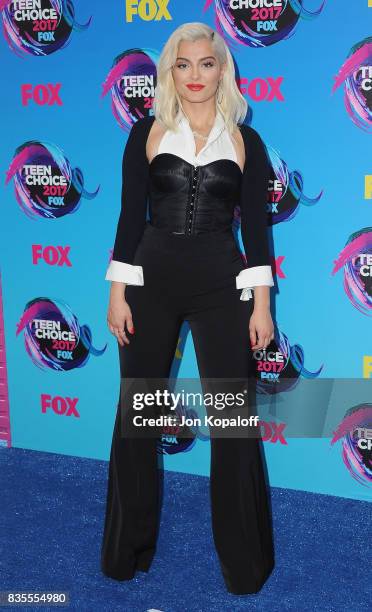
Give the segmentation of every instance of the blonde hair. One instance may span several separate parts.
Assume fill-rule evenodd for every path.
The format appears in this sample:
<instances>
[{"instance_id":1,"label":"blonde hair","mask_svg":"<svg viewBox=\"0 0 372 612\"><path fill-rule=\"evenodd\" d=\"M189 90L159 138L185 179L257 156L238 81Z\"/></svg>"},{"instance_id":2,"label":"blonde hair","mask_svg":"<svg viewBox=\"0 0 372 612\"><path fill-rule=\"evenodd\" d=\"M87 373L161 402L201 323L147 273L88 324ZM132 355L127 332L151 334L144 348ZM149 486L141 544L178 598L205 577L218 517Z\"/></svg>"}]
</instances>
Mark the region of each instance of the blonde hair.
<instances>
[{"instance_id":1,"label":"blonde hair","mask_svg":"<svg viewBox=\"0 0 372 612\"><path fill-rule=\"evenodd\" d=\"M210 40L214 52L220 64L226 63L226 68L220 82L219 93L215 98L216 102L216 107L223 115L227 129L232 134L237 124L243 123L249 105L240 92L235 80L235 69L231 53L222 37L208 25L200 22L184 23L174 31L165 43L157 64L157 82L153 104L155 118L167 129L175 130L176 124L176 117L180 107L182 108L182 103L175 87L171 69L175 62L177 57L179 43L183 40L194 41L201 38L206 38ZM221 104L216 98L223 93Z\"/></svg>"}]
</instances>

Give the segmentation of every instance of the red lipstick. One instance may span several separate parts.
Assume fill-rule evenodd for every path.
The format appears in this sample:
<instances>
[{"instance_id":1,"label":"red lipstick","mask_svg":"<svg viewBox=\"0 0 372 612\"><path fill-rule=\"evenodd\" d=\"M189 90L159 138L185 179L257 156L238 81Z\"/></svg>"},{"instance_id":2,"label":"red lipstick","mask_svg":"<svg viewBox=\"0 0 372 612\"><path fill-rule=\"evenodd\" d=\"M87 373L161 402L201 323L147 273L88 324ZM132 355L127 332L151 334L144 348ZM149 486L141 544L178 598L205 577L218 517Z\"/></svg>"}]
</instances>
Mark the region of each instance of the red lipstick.
<instances>
[{"instance_id":1,"label":"red lipstick","mask_svg":"<svg viewBox=\"0 0 372 612\"><path fill-rule=\"evenodd\" d=\"M198 91L204 88L205 86L201 84L187 84L187 86L190 90L197 91Z\"/></svg>"}]
</instances>

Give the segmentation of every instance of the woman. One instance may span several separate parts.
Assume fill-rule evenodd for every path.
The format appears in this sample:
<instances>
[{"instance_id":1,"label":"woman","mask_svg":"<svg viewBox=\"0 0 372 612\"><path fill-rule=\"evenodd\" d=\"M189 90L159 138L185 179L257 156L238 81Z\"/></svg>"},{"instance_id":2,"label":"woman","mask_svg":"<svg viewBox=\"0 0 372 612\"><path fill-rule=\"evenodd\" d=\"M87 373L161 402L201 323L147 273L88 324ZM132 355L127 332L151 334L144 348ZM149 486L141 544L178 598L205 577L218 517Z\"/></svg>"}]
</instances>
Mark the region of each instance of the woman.
<instances>
[{"instance_id":1,"label":"woman","mask_svg":"<svg viewBox=\"0 0 372 612\"><path fill-rule=\"evenodd\" d=\"M139 118L130 131L123 158L122 204L112 259L105 278L112 281L107 326L118 339L122 380L145 377L168 378L182 323L187 320L191 328L200 376L204 378L231 379L248 377L252 350L266 347L274 337L274 328L270 313L269 288L273 283L266 233L266 202L270 168L261 138L253 128L238 124L246 116L247 104L236 85L233 59L222 38L206 24L190 23L177 28L166 43L159 59L153 117ZM211 437L210 486L213 536L227 590L236 594L257 593L275 566L266 487L257 437L248 438ZM106 516L102 549L101 571L118 581L134 578L136 570L148 571L155 553L159 513L159 486L155 435L145 439L121 437L118 406L110 458ZM231 230L235 205L240 203L242 238L246 254L245 266ZM146 221L148 196L150 220Z\"/></svg>"}]
</instances>

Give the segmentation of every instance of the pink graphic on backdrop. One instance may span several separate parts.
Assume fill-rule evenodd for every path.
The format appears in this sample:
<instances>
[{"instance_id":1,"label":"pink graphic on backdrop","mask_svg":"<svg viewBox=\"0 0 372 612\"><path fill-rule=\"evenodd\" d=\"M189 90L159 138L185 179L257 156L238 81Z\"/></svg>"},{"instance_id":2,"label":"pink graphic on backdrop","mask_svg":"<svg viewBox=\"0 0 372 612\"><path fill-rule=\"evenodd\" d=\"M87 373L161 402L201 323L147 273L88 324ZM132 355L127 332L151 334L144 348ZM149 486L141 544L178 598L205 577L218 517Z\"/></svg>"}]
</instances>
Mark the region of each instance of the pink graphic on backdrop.
<instances>
[{"instance_id":1,"label":"pink graphic on backdrop","mask_svg":"<svg viewBox=\"0 0 372 612\"><path fill-rule=\"evenodd\" d=\"M332 94L344 83L344 101L347 112L354 123L360 128L368 132L372 132L372 38L370 37L358 43L352 48L347 59L340 69L337 75L332 90Z\"/></svg>"},{"instance_id":2,"label":"pink graphic on backdrop","mask_svg":"<svg viewBox=\"0 0 372 612\"><path fill-rule=\"evenodd\" d=\"M306 195L304 191L304 179L301 171L297 170L290 171L286 163L275 149L268 144L266 147L271 168L271 173L268 184L267 205L267 211L268 215L267 219L268 225L275 225L279 223L292 221L299 212L301 205L309 207L318 203L323 193L322 189L318 195L312 198ZM238 232L241 221L241 214L240 207L237 205L234 210L234 229Z\"/></svg>"},{"instance_id":3,"label":"pink graphic on backdrop","mask_svg":"<svg viewBox=\"0 0 372 612\"><path fill-rule=\"evenodd\" d=\"M82 171L78 168L72 168L69 161L61 149L53 143L30 141L23 144L17 148L13 159L6 174L6 185L13 179L16 199L24 213L30 218L41 217L51 219L58 218L77 211L81 203L82 198L93 199L99 191L99 187L93 192L88 192L84 187L84 179Z\"/></svg>"},{"instance_id":4,"label":"pink graphic on backdrop","mask_svg":"<svg viewBox=\"0 0 372 612\"><path fill-rule=\"evenodd\" d=\"M17 325L16 337L23 331L25 348L33 363L42 370L51 369L57 371L67 371L85 366L89 359L89 355L101 356L107 348L107 344L101 349L96 349L92 342L92 333L88 325L80 325L77 318L66 303L59 300L47 298L35 298L26 304L24 311Z\"/></svg>"},{"instance_id":5,"label":"pink graphic on backdrop","mask_svg":"<svg viewBox=\"0 0 372 612\"><path fill-rule=\"evenodd\" d=\"M349 409L346 415L335 431L331 441L331 445L335 444L338 440L342 439L342 459L351 476L359 483L366 487L372 485L372 441L371 437L372 433L372 404L367 403L365 404L360 404Z\"/></svg>"},{"instance_id":6,"label":"pink graphic on backdrop","mask_svg":"<svg viewBox=\"0 0 372 612\"><path fill-rule=\"evenodd\" d=\"M332 271L332 275L336 274L342 267L344 270L344 277L343 284L345 292L353 305L363 314L370 316L372 315L372 228L367 227L351 235L342 251L334 262L334 266Z\"/></svg>"},{"instance_id":7,"label":"pink graphic on backdrop","mask_svg":"<svg viewBox=\"0 0 372 612\"><path fill-rule=\"evenodd\" d=\"M322 363L316 371L308 369L305 365L305 351L302 345L295 343L292 345L286 334L275 326L274 337L266 349L258 349L253 351L252 358L255 364L256 384L256 390L258 394L267 395L272 395L282 392L289 391L297 387L300 383L301 379L314 379L318 378L324 366Z\"/></svg>"},{"instance_id":8,"label":"pink graphic on backdrop","mask_svg":"<svg viewBox=\"0 0 372 612\"><path fill-rule=\"evenodd\" d=\"M66 47L69 43L72 31L82 31L88 28L92 18L88 19L87 23L81 24L75 20L75 11L72 0L29 0L20 6L18 2L7 0L0 0L0 9L2 16L4 37L12 51L22 58L29 55L40 56L46 56Z\"/></svg>"},{"instance_id":9,"label":"pink graphic on backdrop","mask_svg":"<svg viewBox=\"0 0 372 612\"><path fill-rule=\"evenodd\" d=\"M300 19L309 21L319 16L325 4L325 0L319 0L320 6L314 10L310 10L305 7L306 0L278 0L269 7L256 5L251 8L246 1L234 0L204 0L203 12L207 11L214 2L215 22L215 28L224 39L227 45L234 46L235 42L252 47L265 47L289 38L294 34L296 26Z\"/></svg>"},{"instance_id":10,"label":"pink graphic on backdrop","mask_svg":"<svg viewBox=\"0 0 372 612\"><path fill-rule=\"evenodd\" d=\"M110 70L102 86L102 99L111 91L111 106L113 114L120 127L128 132L133 124L139 119L153 114L152 106L157 79L156 65L159 55L155 49L135 49L128 50L116 57Z\"/></svg>"},{"instance_id":11,"label":"pink graphic on backdrop","mask_svg":"<svg viewBox=\"0 0 372 612\"><path fill-rule=\"evenodd\" d=\"M308 196L304 193L304 179L301 171L297 170L290 171L285 161L279 155L277 151L270 146L267 147L272 169L272 174L270 178L268 211L269 213L269 224L273 225L282 222L291 221L297 214L301 205L310 207L318 203L323 193L322 189L318 195L312 198Z\"/></svg>"}]
</instances>

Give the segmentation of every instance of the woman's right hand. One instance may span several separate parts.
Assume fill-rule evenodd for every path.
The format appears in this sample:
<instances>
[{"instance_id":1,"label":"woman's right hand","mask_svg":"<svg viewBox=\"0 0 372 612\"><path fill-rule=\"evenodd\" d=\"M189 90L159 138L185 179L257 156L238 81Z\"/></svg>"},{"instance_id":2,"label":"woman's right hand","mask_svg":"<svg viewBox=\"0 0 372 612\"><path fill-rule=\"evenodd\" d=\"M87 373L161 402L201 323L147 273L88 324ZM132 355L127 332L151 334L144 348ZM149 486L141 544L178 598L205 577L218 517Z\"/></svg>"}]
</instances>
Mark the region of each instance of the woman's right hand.
<instances>
[{"instance_id":1,"label":"woman's right hand","mask_svg":"<svg viewBox=\"0 0 372 612\"><path fill-rule=\"evenodd\" d=\"M117 294L111 294L109 304L107 318L108 326L112 334L116 336L120 345L129 344L130 342L126 333L126 328L132 335L134 332L134 328L130 306L125 299L124 294L119 295Z\"/></svg>"}]
</instances>

